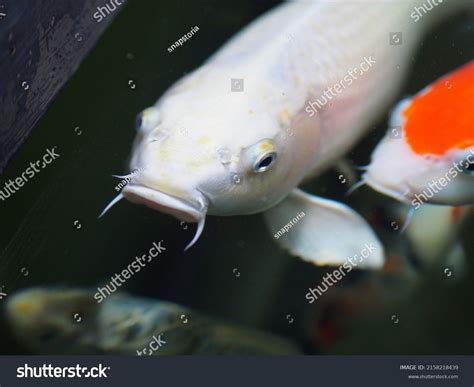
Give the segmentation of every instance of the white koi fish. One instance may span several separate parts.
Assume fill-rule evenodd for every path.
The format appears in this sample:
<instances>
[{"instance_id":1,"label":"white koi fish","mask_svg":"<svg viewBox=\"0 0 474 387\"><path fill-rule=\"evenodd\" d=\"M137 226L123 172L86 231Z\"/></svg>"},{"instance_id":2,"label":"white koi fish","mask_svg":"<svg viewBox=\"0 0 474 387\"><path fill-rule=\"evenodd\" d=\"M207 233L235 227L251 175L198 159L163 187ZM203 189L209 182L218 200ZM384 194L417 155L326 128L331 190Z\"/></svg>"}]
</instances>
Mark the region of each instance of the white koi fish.
<instances>
[{"instance_id":1,"label":"white koi fish","mask_svg":"<svg viewBox=\"0 0 474 387\"><path fill-rule=\"evenodd\" d=\"M393 111L390 122L391 128L385 137L377 146L372 155L371 162L362 178L364 182L374 189L400 201L412 205L416 210L425 202L448 205L461 205L474 203L474 60L455 71L441 78L425 88L412 98L401 101Z\"/></svg>"},{"instance_id":2,"label":"white koi fish","mask_svg":"<svg viewBox=\"0 0 474 387\"><path fill-rule=\"evenodd\" d=\"M376 235L362 217L345 205L308 194L296 188L303 180L319 175L346 152L366 131L371 123L393 102L413 51L427 26L439 16L448 14L464 2L448 0L415 23L410 16L415 3L408 1L323 1L315 0L284 3L259 18L232 39L203 65L173 85L154 105L140 113L137 122L137 135L130 164L132 170L140 168L144 171L112 201L105 211L122 198L145 205L188 222L198 222L196 235L188 247L196 242L203 230L206 215L226 216L252 214L265 211L266 220L273 234L301 212L306 215L277 241L293 254L313 263L339 265L362 250L366 244L373 243L376 249L359 267L378 268L383 264L383 249Z\"/></svg>"}]
</instances>

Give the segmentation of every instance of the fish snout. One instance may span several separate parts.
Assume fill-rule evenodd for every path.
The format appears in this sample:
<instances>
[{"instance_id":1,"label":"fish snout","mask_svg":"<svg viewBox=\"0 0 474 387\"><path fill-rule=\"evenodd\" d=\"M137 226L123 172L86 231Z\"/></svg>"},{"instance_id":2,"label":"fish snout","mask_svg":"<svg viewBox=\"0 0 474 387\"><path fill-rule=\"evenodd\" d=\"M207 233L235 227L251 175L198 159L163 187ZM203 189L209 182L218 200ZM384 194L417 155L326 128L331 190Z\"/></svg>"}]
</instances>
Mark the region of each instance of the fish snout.
<instances>
[{"instance_id":1,"label":"fish snout","mask_svg":"<svg viewBox=\"0 0 474 387\"><path fill-rule=\"evenodd\" d=\"M363 175L363 180L368 186L377 191L385 195L397 200L405 203L409 203L412 192L408 187L405 182L397 180L391 179L390 176L380 175L375 174L370 172Z\"/></svg>"},{"instance_id":2,"label":"fish snout","mask_svg":"<svg viewBox=\"0 0 474 387\"><path fill-rule=\"evenodd\" d=\"M8 297L5 309L5 314L8 322L13 326L27 328L32 327L44 311L43 305L40 300L41 300L42 292L34 288L22 290Z\"/></svg>"},{"instance_id":3,"label":"fish snout","mask_svg":"<svg viewBox=\"0 0 474 387\"><path fill-rule=\"evenodd\" d=\"M176 189L172 189L154 188L160 186L159 184L153 185L129 184L124 188L122 192L126 199L137 204L143 204L153 209L173 216L179 219L187 222L198 223L206 216L207 208L207 201L199 191L190 192L186 192Z\"/></svg>"},{"instance_id":4,"label":"fish snout","mask_svg":"<svg viewBox=\"0 0 474 387\"><path fill-rule=\"evenodd\" d=\"M12 296L7 304L6 309L7 316L12 319L14 319L19 315L25 316L32 312L34 312L35 306L32 302L25 297L16 295Z\"/></svg>"},{"instance_id":5,"label":"fish snout","mask_svg":"<svg viewBox=\"0 0 474 387\"><path fill-rule=\"evenodd\" d=\"M166 192L162 190L164 188L157 189L155 185L149 186L133 184L125 187L122 192L123 196L133 203L142 204L166 214L168 214L186 222L197 223L196 233L194 237L184 250L187 250L196 243L202 233L204 228L208 205L208 200L200 191L196 189L183 196L175 196L173 192Z\"/></svg>"}]
</instances>

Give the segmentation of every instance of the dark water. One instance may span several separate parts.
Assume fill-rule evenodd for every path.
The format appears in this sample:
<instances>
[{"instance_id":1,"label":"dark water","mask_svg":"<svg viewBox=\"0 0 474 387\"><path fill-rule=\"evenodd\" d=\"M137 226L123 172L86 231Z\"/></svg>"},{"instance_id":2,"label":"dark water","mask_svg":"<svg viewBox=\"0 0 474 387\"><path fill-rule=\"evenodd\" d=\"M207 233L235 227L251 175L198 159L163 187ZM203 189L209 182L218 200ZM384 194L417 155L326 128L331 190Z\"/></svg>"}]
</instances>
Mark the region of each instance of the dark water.
<instances>
[{"instance_id":1,"label":"dark water","mask_svg":"<svg viewBox=\"0 0 474 387\"><path fill-rule=\"evenodd\" d=\"M133 293L177 302L232 321L293 338L313 353L326 351L313 343L312 320L323 313L320 306L308 306L304 294L318 282L325 270L308 265L284 253L272 240L260 216L209 218L200 242L185 254L182 250L194 234L193 225L184 230L179 221L146 208L123 201L101 220L96 217L117 192L113 189L119 181L110 175L128 172L126 163L134 136L133 122L137 113L154 102L175 81L195 68L244 25L279 2L248 0L224 4L216 1L178 2L141 1L127 4L74 76L58 96L52 106L1 176L1 183L18 176L47 149L56 146L60 157L5 202L1 202L0 245L0 284L10 293L16 289L38 285L97 286L106 282L138 255L146 253L154 241L163 240L168 251L126 283L126 289ZM418 287L409 298L381 305L362 316L356 316L346 335L332 350L341 353L472 353L474 334L472 269L469 265L463 280L449 282L437 271L422 272ZM428 35L413 59L413 67L402 94L414 93L438 77L474 57L472 22L467 15L460 15L439 26ZM307 187L312 191L343 200L344 191L332 171ZM372 148L381 137L386 124L382 121L351 155L354 163L361 165L367 162ZM368 189L348 201L353 206L368 214L382 198ZM20 353L24 351L11 337L3 321L0 325L0 353ZM199 26L198 34L170 54L166 49L194 26ZM472 219L462 232L469 258L474 256L472 233L474 223ZM351 280L341 286L349 289L362 281L373 281L372 274L356 273ZM393 324L393 314L400 318L399 324ZM130 80L137 86L131 89Z\"/></svg>"}]
</instances>

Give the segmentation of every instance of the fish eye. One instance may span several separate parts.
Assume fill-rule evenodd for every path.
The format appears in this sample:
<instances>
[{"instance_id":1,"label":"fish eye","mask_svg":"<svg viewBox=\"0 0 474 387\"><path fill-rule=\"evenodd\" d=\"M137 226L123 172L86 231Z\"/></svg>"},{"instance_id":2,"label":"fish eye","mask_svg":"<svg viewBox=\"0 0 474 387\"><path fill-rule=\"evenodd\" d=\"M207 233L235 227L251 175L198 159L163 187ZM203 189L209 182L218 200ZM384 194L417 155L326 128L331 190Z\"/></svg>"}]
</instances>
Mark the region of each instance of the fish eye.
<instances>
[{"instance_id":1,"label":"fish eye","mask_svg":"<svg viewBox=\"0 0 474 387\"><path fill-rule=\"evenodd\" d=\"M137 115L135 122L135 127L137 130L141 130L143 123L142 113L141 113Z\"/></svg>"},{"instance_id":2,"label":"fish eye","mask_svg":"<svg viewBox=\"0 0 474 387\"><path fill-rule=\"evenodd\" d=\"M474 162L472 162L466 161L466 163L463 169L463 172L469 175L474 176Z\"/></svg>"},{"instance_id":3,"label":"fish eye","mask_svg":"<svg viewBox=\"0 0 474 387\"><path fill-rule=\"evenodd\" d=\"M275 152L271 152L265 154L260 157L259 157L254 166L254 172L258 173L266 171L272 167L275 163L277 159L277 155Z\"/></svg>"},{"instance_id":4,"label":"fish eye","mask_svg":"<svg viewBox=\"0 0 474 387\"><path fill-rule=\"evenodd\" d=\"M154 107L151 107L146 109L137 115L135 122L135 127L138 132L147 132L152 130L157 127L160 122L160 114L158 109Z\"/></svg>"},{"instance_id":5,"label":"fish eye","mask_svg":"<svg viewBox=\"0 0 474 387\"><path fill-rule=\"evenodd\" d=\"M462 169L462 173L472 176L474 176L474 160L471 160L473 154L474 154L473 150L469 151L471 152L466 151L459 155L456 159L456 163L460 165Z\"/></svg>"},{"instance_id":6,"label":"fish eye","mask_svg":"<svg viewBox=\"0 0 474 387\"><path fill-rule=\"evenodd\" d=\"M142 331L142 327L137 323L135 323L127 327L125 337L126 335L126 340L132 340L138 337L138 336Z\"/></svg>"}]
</instances>

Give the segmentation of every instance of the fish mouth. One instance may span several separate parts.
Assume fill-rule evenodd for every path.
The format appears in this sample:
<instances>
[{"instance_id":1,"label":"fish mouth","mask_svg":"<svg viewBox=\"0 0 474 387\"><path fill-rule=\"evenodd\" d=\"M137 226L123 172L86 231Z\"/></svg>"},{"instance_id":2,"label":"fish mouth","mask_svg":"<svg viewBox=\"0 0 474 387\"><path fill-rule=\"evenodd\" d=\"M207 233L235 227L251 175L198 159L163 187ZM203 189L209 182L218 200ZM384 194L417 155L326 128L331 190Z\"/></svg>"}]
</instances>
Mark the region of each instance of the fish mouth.
<instances>
[{"instance_id":1,"label":"fish mouth","mask_svg":"<svg viewBox=\"0 0 474 387\"><path fill-rule=\"evenodd\" d=\"M200 237L204 229L208 203L205 197L200 191L196 190L197 199L190 201L143 185L133 184L128 184L122 191L122 195L130 201L139 204L144 204L149 207L164 213L169 214L181 220L188 222L198 223L194 237L183 250L186 251L196 243Z\"/></svg>"},{"instance_id":2,"label":"fish mouth","mask_svg":"<svg viewBox=\"0 0 474 387\"><path fill-rule=\"evenodd\" d=\"M196 189L194 193L197 197L190 200L180 197L152 188L140 184L130 183L123 188L122 192L109 203L99 216L100 218L112 207L118 202L125 197L131 202L139 204L143 204L151 208L170 215L187 222L197 223L196 233L191 242L186 246L185 251L195 244L204 230L205 221L209 202L204 194Z\"/></svg>"},{"instance_id":3,"label":"fish mouth","mask_svg":"<svg viewBox=\"0 0 474 387\"><path fill-rule=\"evenodd\" d=\"M134 203L139 204L143 204L151 208L170 215L187 222L198 223L205 217L207 206L203 195L197 191L198 199L193 202L143 185L133 184L128 184L122 191L125 198Z\"/></svg>"},{"instance_id":4,"label":"fish mouth","mask_svg":"<svg viewBox=\"0 0 474 387\"><path fill-rule=\"evenodd\" d=\"M369 173L365 173L363 177L364 182L375 190L390 197L402 202L410 204L410 190L408 189L403 193L393 188L384 185L380 183L376 180L371 177Z\"/></svg>"}]
</instances>

